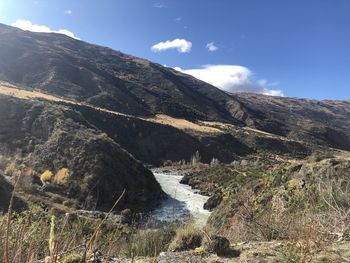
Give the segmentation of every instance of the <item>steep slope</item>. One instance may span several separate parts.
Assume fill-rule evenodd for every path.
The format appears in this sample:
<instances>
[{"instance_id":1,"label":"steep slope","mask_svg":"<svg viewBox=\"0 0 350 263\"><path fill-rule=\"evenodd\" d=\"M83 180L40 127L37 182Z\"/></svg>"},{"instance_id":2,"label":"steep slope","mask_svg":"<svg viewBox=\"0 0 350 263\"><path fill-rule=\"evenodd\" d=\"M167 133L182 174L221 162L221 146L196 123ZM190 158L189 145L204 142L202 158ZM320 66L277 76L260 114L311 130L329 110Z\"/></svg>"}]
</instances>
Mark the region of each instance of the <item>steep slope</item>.
<instances>
[{"instance_id":1,"label":"steep slope","mask_svg":"<svg viewBox=\"0 0 350 263\"><path fill-rule=\"evenodd\" d=\"M13 181L15 177L21 174L29 185L41 184L38 178L46 171L50 171L53 175L40 180L51 183L46 184L46 191L53 192L75 200L84 208L92 208L109 209L125 189L126 194L118 208L131 207L138 209L144 209L156 205L162 196L162 192L152 173L104 133L88 123L80 113L64 106L42 101L28 100L22 100L5 96L0 96L0 168L1 174L5 174L8 181Z\"/></svg>"},{"instance_id":2,"label":"steep slope","mask_svg":"<svg viewBox=\"0 0 350 263\"><path fill-rule=\"evenodd\" d=\"M239 157L259 151L267 151L282 154L291 154L302 157L308 154L310 150L299 142L279 136L246 127L241 127L218 122L201 121L193 122L183 119L174 118L164 115L158 115L147 118L124 114L108 110L85 103L79 103L74 101L35 91L24 90L0 81L0 93L6 95L29 100L35 100L40 99L47 100L53 103L64 105L80 113L86 121L106 134L139 160L154 165L159 165L168 160L175 161L190 160L195 151L199 151L203 162L208 163L214 158L226 163L231 162Z\"/></svg>"},{"instance_id":3,"label":"steep slope","mask_svg":"<svg viewBox=\"0 0 350 263\"><path fill-rule=\"evenodd\" d=\"M195 138L200 143L189 143L191 151L195 149L209 149L207 141L200 134L204 125L204 132L219 130L221 134L211 135L210 140L217 145L213 149L222 148L225 143L237 140L252 150L271 150L282 153L298 151L306 153L318 146L332 147L346 150L350 149L350 101L316 101L274 97L252 94L229 94L192 77L154 63L107 48L90 44L58 34L33 33L0 24L0 80L12 83L22 88L55 96L99 108L104 112L110 111L159 124L151 127L173 126L173 130L165 128L170 135L174 131L174 136L180 132ZM109 129L108 134L126 147L128 151L143 161L158 163L165 159L160 157L144 158L146 151L142 154L130 149L140 147L146 138L159 149L160 145L155 136L144 135L136 145L130 146L131 137L126 141L112 129L119 127L115 124L106 127L91 119L89 120L101 129ZM221 155L223 161L230 161L237 155L241 155L243 147L228 147L225 154L212 154L205 159ZM157 155L171 151L182 151L183 147L171 148L176 143L169 143ZM187 152L182 156L167 155L171 160L187 159L191 155ZM210 121L211 123L203 125L203 121ZM139 129L135 134L143 133ZM300 145L309 149L300 149ZM157 151L153 147L152 152Z\"/></svg>"},{"instance_id":4,"label":"steep slope","mask_svg":"<svg viewBox=\"0 0 350 263\"><path fill-rule=\"evenodd\" d=\"M0 79L24 86L42 90L50 93L80 101L84 101L94 105L125 113L139 115L150 115L161 112L173 116L200 119L226 119L234 121L225 107L225 102L229 96L210 85L185 76L175 71L136 57L131 56L106 48L90 44L57 34L44 34L27 32L0 24Z\"/></svg>"},{"instance_id":5,"label":"steep slope","mask_svg":"<svg viewBox=\"0 0 350 263\"><path fill-rule=\"evenodd\" d=\"M322 101L302 99L264 96L253 94L232 94L240 104L237 111L236 117L251 127L299 141L311 142L317 144L346 150L350 150L350 101Z\"/></svg>"}]
</instances>

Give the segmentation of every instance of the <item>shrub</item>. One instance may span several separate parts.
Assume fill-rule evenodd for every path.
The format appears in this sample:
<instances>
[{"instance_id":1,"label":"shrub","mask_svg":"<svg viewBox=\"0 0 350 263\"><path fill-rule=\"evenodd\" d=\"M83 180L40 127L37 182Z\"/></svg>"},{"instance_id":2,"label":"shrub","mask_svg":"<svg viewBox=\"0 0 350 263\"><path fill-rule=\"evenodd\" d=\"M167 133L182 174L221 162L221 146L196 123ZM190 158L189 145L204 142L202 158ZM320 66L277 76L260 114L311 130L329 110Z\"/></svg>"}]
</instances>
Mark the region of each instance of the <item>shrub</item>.
<instances>
[{"instance_id":1,"label":"shrub","mask_svg":"<svg viewBox=\"0 0 350 263\"><path fill-rule=\"evenodd\" d=\"M201 246L202 238L202 236L198 229L193 225L190 224L182 228L180 228L176 231L176 235L169 247L169 251L177 252L180 251L184 251L194 249Z\"/></svg>"},{"instance_id":2,"label":"shrub","mask_svg":"<svg viewBox=\"0 0 350 263\"><path fill-rule=\"evenodd\" d=\"M131 257L138 256L148 256L152 257L168 249L168 247L176 232L172 226L168 226L170 227L165 227L161 229L155 230L150 230L140 231L133 236L130 241L127 255Z\"/></svg>"},{"instance_id":3,"label":"shrub","mask_svg":"<svg viewBox=\"0 0 350 263\"><path fill-rule=\"evenodd\" d=\"M50 202L58 204L62 204L64 202L64 198L58 195L54 195L50 198Z\"/></svg>"},{"instance_id":4,"label":"shrub","mask_svg":"<svg viewBox=\"0 0 350 263\"><path fill-rule=\"evenodd\" d=\"M199 153L199 151L196 151L191 158L191 165L193 166L197 166L201 161L201 157Z\"/></svg>"},{"instance_id":5,"label":"shrub","mask_svg":"<svg viewBox=\"0 0 350 263\"><path fill-rule=\"evenodd\" d=\"M166 167L172 166L173 164L171 160L167 160L163 162L163 166Z\"/></svg>"},{"instance_id":6,"label":"shrub","mask_svg":"<svg viewBox=\"0 0 350 263\"><path fill-rule=\"evenodd\" d=\"M68 199L66 200L64 200L62 204L65 206L70 207L75 207L76 209L77 205L76 202L72 200Z\"/></svg>"},{"instance_id":7,"label":"shrub","mask_svg":"<svg viewBox=\"0 0 350 263\"><path fill-rule=\"evenodd\" d=\"M74 253L75 254L70 254L64 257L63 256L62 263L80 263L82 260L82 255Z\"/></svg>"},{"instance_id":8,"label":"shrub","mask_svg":"<svg viewBox=\"0 0 350 263\"><path fill-rule=\"evenodd\" d=\"M204 244L203 244L205 251L209 252L210 253L216 253L220 256L225 254L230 248L230 244L229 240L223 237L217 236L206 237Z\"/></svg>"},{"instance_id":9,"label":"shrub","mask_svg":"<svg viewBox=\"0 0 350 263\"><path fill-rule=\"evenodd\" d=\"M221 162L217 159L213 157L210 163L210 167L215 167L219 165L220 163Z\"/></svg>"},{"instance_id":10,"label":"shrub","mask_svg":"<svg viewBox=\"0 0 350 263\"><path fill-rule=\"evenodd\" d=\"M40 179L43 184L48 183L46 182L51 182L51 181L53 177L53 173L51 171L47 170L45 172L41 174Z\"/></svg>"},{"instance_id":11,"label":"shrub","mask_svg":"<svg viewBox=\"0 0 350 263\"><path fill-rule=\"evenodd\" d=\"M62 185L66 184L69 178L70 174L70 173L69 169L65 168L60 169L58 172L57 172L55 176L54 181L56 184Z\"/></svg>"},{"instance_id":12,"label":"shrub","mask_svg":"<svg viewBox=\"0 0 350 263\"><path fill-rule=\"evenodd\" d=\"M290 228L289 234L286 240L283 245L279 250L279 259L283 262L311 262L315 258L316 254L322 250L324 243L322 240L322 235L315 229L314 222L309 218L309 214L305 212L305 215L301 215L295 219L294 223Z\"/></svg>"}]
</instances>

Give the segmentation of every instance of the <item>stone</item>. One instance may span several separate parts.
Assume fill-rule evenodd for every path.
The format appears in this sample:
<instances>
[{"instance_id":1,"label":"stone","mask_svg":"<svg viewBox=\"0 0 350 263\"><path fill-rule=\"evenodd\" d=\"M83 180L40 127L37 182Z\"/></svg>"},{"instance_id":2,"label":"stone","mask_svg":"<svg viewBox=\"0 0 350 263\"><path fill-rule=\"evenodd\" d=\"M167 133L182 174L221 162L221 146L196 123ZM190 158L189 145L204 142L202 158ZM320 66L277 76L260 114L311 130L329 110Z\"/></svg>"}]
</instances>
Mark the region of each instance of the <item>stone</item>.
<instances>
[{"instance_id":1,"label":"stone","mask_svg":"<svg viewBox=\"0 0 350 263\"><path fill-rule=\"evenodd\" d=\"M206 203L204 204L203 208L207 210L211 211L217 207L222 201L223 199L221 195L222 194L216 194L214 195L208 199Z\"/></svg>"}]
</instances>

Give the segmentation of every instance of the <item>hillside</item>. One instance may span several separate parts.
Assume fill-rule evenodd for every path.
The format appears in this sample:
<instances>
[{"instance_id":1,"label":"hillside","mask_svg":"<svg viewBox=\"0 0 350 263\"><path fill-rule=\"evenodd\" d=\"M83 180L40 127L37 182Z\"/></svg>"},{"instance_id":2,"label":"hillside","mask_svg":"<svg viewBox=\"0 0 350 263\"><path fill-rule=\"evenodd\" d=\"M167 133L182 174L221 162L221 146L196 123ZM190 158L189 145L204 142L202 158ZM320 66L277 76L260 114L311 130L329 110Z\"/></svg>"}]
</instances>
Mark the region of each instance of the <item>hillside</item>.
<instances>
[{"instance_id":1,"label":"hillside","mask_svg":"<svg viewBox=\"0 0 350 263\"><path fill-rule=\"evenodd\" d=\"M0 176L4 176L7 181L12 183L20 174L25 198L27 194L37 196L36 200L45 203L46 198L50 198L50 193L57 194L73 201L79 206L89 209L99 208L107 211L126 188L126 194L118 209L125 207L141 210L155 206L163 195L159 185L155 180L153 174L105 134L87 122L80 113L64 106L42 101L29 101L1 95L0 100L0 147L1 151L0 160ZM42 174L48 170L52 175L47 178L43 179Z\"/></svg>"},{"instance_id":2,"label":"hillside","mask_svg":"<svg viewBox=\"0 0 350 263\"><path fill-rule=\"evenodd\" d=\"M350 226L348 218L350 207L349 185L350 159L350 101L326 101L269 96L246 93L229 93L170 68L108 48L94 45L59 34L32 33L0 24L0 226L13 224L12 234L0 227L0 238L11 237L9 241L13 257L36 257L42 263L47 255L52 256L52 248L47 246L54 228L62 230L56 242L61 245L56 252L68 257L72 251L80 258L78 262L86 261L86 256L101 252L107 261L119 263L119 259L108 256L122 256L120 262L135 261L134 256L141 256L140 260L152 261L159 254L158 262L255 262L271 258L275 262L330 262L328 254L325 261L317 261L325 251L341 262L347 255L342 246L349 246ZM173 171L178 185L181 178L190 193L210 195L199 206L212 211L204 231L189 225L179 227L182 221L169 224L152 219L152 211L167 197L149 168L158 167L167 179ZM16 212L12 218L1 215L8 209L13 189L15 193L13 207ZM125 189L125 194L114 211L106 214ZM166 201L185 207L186 203L172 197ZM212 240L219 242L218 252L212 249ZM5 254L6 246L0 246L0 255ZM175 212L169 205L167 212L171 215Z\"/></svg>"},{"instance_id":3,"label":"hillside","mask_svg":"<svg viewBox=\"0 0 350 263\"><path fill-rule=\"evenodd\" d=\"M234 96L238 99L245 110L246 115L239 120L244 121L247 125L261 130L289 138L346 150L350 150L350 101L332 101L328 100L322 101L302 99L290 98L273 97L250 94L238 94Z\"/></svg>"},{"instance_id":4,"label":"hillside","mask_svg":"<svg viewBox=\"0 0 350 263\"><path fill-rule=\"evenodd\" d=\"M81 201L83 196L91 196L91 204L109 206L124 187L130 189L126 199L130 204L157 199L161 191L150 174L136 159L147 164L160 165L166 161L189 161L195 152L200 152L202 162L209 163L214 157L225 164L252 154L269 153L299 158L303 158L315 151L329 147L346 150L350 149L350 101L320 101L275 97L252 94L229 94L192 77L149 61L57 34L32 33L0 24L0 92L3 103L1 143L4 157L11 165L33 169L36 176L48 169L55 173L66 167L72 174L72 182L66 195ZM84 190L73 190L75 184L80 185L80 179L84 181ZM113 191L105 185L110 179L113 183ZM128 173L132 173L132 180L123 180ZM157 189L154 196L146 189ZM85 182L83 178L90 178L91 182ZM139 197L138 190L145 193ZM9 164L5 162L4 171Z\"/></svg>"},{"instance_id":5,"label":"hillside","mask_svg":"<svg viewBox=\"0 0 350 263\"><path fill-rule=\"evenodd\" d=\"M252 94L229 94L192 77L152 62L103 47L90 44L58 34L33 33L0 24L0 79L25 89L36 91L72 101L87 104L102 109L152 120L157 123L175 126L181 130L196 130L198 122L203 121L218 122L231 125L229 133L239 140L236 132L245 134L248 130L241 130L244 126L268 133L277 138L284 138L305 144L318 145L343 149L350 149L349 135L350 119L350 101L319 101L274 97ZM242 143L251 144L251 148L259 148L253 139ZM171 118L184 119L191 122L175 121ZM222 158L227 161L232 158ZM269 149L273 145L268 143Z\"/></svg>"},{"instance_id":6,"label":"hillside","mask_svg":"<svg viewBox=\"0 0 350 263\"><path fill-rule=\"evenodd\" d=\"M43 34L27 32L6 26L0 25L0 65L1 79L33 89L39 89L52 94L90 103L94 105L125 113L146 116L161 112L173 116L200 119L225 119L234 121L227 110L225 104L229 96L213 87L183 75L175 71L151 62L102 47L90 44L57 34Z\"/></svg>"}]
</instances>

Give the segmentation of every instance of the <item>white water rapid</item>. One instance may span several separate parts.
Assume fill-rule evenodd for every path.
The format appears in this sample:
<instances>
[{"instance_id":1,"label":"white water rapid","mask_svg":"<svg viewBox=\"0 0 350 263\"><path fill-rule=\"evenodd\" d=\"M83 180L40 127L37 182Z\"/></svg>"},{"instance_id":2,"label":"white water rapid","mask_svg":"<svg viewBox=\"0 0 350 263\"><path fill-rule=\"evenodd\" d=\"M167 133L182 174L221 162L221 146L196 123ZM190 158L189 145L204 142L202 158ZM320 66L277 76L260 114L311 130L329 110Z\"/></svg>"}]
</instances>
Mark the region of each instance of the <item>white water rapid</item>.
<instances>
[{"instance_id":1,"label":"white water rapid","mask_svg":"<svg viewBox=\"0 0 350 263\"><path fill-rule=\"evenodd\" d=\"M199 194L188 185L180 184L180 181L183 177L180 173L153 171L155 177L160 184L164 192L168 194L169 198L163 202L161 206L154 211L152 215L157 220L169 222L178 220L179 221L184 221L193 220L197 226L202 227L205 225L210 213L209 211L203 209L203 205L208 199L208 197Z\"/></svg>"}]
</instances>

